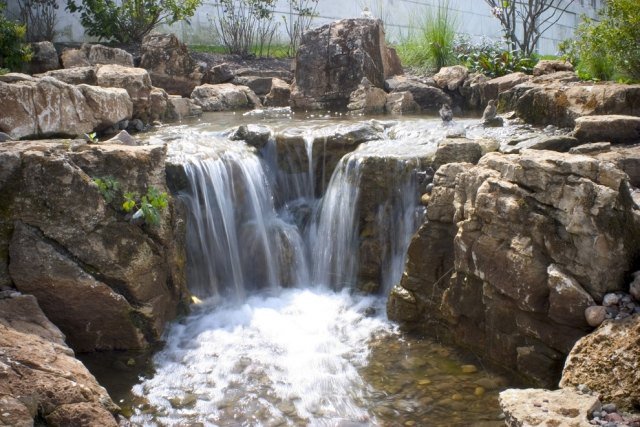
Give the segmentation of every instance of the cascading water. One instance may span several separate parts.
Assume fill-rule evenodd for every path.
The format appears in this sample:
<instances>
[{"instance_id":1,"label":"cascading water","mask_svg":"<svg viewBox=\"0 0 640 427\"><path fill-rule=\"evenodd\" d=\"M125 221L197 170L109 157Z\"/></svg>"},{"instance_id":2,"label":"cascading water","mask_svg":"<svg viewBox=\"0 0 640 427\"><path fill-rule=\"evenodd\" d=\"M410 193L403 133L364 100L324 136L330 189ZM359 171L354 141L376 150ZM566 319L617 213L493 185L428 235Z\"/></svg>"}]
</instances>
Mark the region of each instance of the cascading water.
<instances>
[{"instance_id":1,"label":"cascading water","mask_svg":"<svg viewBox=\"0 0 640 427\"><path fill-rule=\"evenodd\" d=\"M318 178L312 138L308 133L298 150L306 159L302 167L280 167L293 159L280 158L273 140L259 153L241 143L228 141L222 134L186 132L172 149L174 157L183 162L189 188L180 195L188 210L188 277L191 291L204 300L189 317L171 326L166 337L166 347L154 358L155 374L134 387L133 393L147 402L136 408L131 422L143 425L345 425L376 424L389 408L385 402L389 394L365 378L371 343L397 333L383 316L384 298L353 293L361 280L377 280L383 294L399 279L409 239L420 223L422 210L416 204L418 196L415 169L421 167L419 154L433 151L433 147L404 146L396 141L370 142L341 158L322 197L317 199ZM377 264L367 272L360 271L361 251L364 258L375 259Z\"/></svg>"}]
</instances>

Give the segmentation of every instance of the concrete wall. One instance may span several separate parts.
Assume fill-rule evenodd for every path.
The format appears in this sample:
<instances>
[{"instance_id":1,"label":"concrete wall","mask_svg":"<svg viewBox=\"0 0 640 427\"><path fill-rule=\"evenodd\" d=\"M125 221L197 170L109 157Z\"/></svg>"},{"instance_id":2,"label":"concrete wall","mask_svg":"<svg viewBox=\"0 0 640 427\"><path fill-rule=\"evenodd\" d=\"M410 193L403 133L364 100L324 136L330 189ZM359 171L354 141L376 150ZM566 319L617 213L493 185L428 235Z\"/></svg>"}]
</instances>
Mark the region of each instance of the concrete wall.
<instances>
[{"instance_id":1,"label":"concrete wall","mask_svg":"<svg viewBox=\"0 0 640 427\"><path fill-rule=\"evenodd\" d=\"M411 27L418 25L428 9L437 6L439 0L319 0L317 12L319 16L313 20L313 27L341 18L360 17L364 7L368 7L372 14L385 22L388 39L398 41L409 32ZM449 0L450 7L457 20L459 32L469 34L472 38L477 39L483 36L495 39L502 37L498 20L492 16L489 6L482 0ZM558 23L543 35L537 50L543 54L556 54L558 42L570 37L582 14L594 17L596 8L600 7L603 0L574 0L574 3ZM168 28L161 28L162 31L172 31L189 44L218 44L217 38L211 20L216 14L215 2L205 0L204 4L199 8L195 16L191 18L190 24L178 23ZM77 17L64 10L65 0L58 0L60 5L57 29L58 33L57 41L69 42L95 41L84 36L84 31ZM282 22L290 14L287 0L277 0L274 19L280 24L279 39L285 44L287 39ZM16 10L17 0L9 0L9 10Z\"/></svg>"}]
</instances>

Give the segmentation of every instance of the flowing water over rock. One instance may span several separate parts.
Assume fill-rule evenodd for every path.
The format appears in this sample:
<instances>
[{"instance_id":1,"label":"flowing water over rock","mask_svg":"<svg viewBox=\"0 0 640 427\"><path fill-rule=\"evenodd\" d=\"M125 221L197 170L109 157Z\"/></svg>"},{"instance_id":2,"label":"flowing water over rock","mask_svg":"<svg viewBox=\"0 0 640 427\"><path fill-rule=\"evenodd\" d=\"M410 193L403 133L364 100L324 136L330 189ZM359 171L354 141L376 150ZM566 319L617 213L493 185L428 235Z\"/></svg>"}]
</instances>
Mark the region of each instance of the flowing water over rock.
<instances>
[{"instance_id":1,"label":"flowing water over rock","mask_svg":"<svg viewBox=\"0 0 640 427\"><path fill-rule=\"evenodd\" d=\"M239 141L229 141L226 132L196 126L165 129L154 138L169 140L170 157L183 164L188 185L180 195L189 213L188 229L189 277L191 291L203 300L188 317L172 325L166 336L166 346L154 359L155 372L134 387L132 423L144 425L344 425L466 425L498 422L497 395L499 380L468 366L448 348L402 334L384 317L384 300L389 288L399 280L409 239L421 222L424 209L418 205L420 180L418 172L429 164L439 140L449 131L434 121L424 121L418 125L374 123L365 133L358 124L337 128L313 122L300 129L295 150L282 150L273 139L259 151ZM372 141L356 144L338 161L334 171L326 171L331 147L343 148L364 133ZM304 153L305 160L288 158L290 152ZM374 291L374 295L362 296L355 289ZM324 190L322 174L332 175Z\"/></svg>"}]
</instances>

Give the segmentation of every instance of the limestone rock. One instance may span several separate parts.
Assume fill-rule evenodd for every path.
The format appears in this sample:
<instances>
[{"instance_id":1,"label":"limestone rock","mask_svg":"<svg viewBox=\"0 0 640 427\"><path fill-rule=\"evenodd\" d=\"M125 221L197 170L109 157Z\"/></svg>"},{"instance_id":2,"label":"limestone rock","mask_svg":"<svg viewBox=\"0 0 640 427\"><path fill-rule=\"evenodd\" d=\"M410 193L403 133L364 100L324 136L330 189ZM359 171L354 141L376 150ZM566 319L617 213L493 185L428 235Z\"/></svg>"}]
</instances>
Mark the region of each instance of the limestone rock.
<instances>
[{"instance_id":1,"label":"limestone rock","mask_svg":"<svg viewBox=\"0 0 640 427\"><path fill-rule=\"evenodd\" d=\"M56 70L60 68L60 61L56 50L53 44L49 41L43 41L31 44L32 53L33 55L31 60L28 65L29 72L32 74L43 73L52 70Z\"/></svg>"},{"instance_id":2,"label":"limestone rock","mask_svg":"<svg viewBox=\"0 0 640 427\"><path fill-rule=\"evenodd\" d=\"M232 81L234 77L234 75L227 63L223 63L212 67L204 73L202 80L202 84L215 84L226 83Z\"/></svg>"},{"instance_id":3,"label":"limestone rock","mask_svg":"<svg viewBox=\"0 0 640 427\"><path fill-rule=\"evenodd\" d=\"M572 389L565 388L553 391L537 389L509 389L500 393L499 402L502 410L506 417L505 421L507 426L514 427L535 426L539 425L563 427L585 427L590 426L589 419L593 412L600 409L601 404L597 396L582 394Z\"/></svg>"},{"instance_id":4,"label":"limestone rock","mask_svg":"<svg viewBox=\"0 0 640 427\"><path fill-rule=\"evenodd\" d=\"M559 268L556 264L551 264L547 269L548 276L549 296L549 305L548 314L551 319L561 324L565 324L573 326L578 326L586 322L584 314L586 309L591 306L595 305L594 300L573 277L569 276Z\"/></svg>"},{"instance_id":5,"label":"limestone rock","mask_svg":"<svg viewBox=\"0 0 640 427\"><path fill-rule=\"evenodd\" d=\"M617 115L598 115L594 116L579 117L575 121L575 126L574 133L575 137L583 143L605 141L611 142L613 144L629 144L640 143L640 117Z\"/></svg>"},{"instance_id":6,"label":"limestone rock","mask_svg":"<svg viewBox=\"0 0 640 427\"><path fill-rule=\"evenodd\" d=\"M370 19L344 19L304 32L296 58L295 77L291 98L293 108L304 109L343 109L347 104L351 93L356 90L363 77L367 78L373 86L380 88L384 86L385 75L390 73L385 67L390 65L386 46L382 21Z\"/></svg>"},{"instance_id":7,"label":"limestone rock","mask_svg":"<svg viewBox=\"0 0 640 427\"><path fill-rule=\"evenodd\" d=\"M592 327L598 327L603 323L607 316L607 312L605 306L591 306L586 308L584 314L586 322Z\"/></svg>"},{"instance_id":8,"label":"limestone rock","mask_svg":"<svg viewBox=\"0 0 640 427\"><path fill-rule=\"evenodd\" d=\"M153 85L166 90L170 95L180 95L184 97L189 97L196 86L201 85L203 74L189 54L188 47L173 34L165 34L153 33L146 36L143 40L141 47L142 56L140 66L149 72Z\"/></svg>"},{"instance_id":9,"label":"limestone rock","mask_svg":"<svg viewBox=\"0 0 640 427\"><path fill-rule=\"evenodd\" d=\"M235 140L244 140L247 144L259 149L263 148L267 143L271 137L272 130L266 126L253 124L246 125L242 125L231 135L230 139Z\"/></svg>"},{"instance_id":10,"label":"limestone rock","mask_svg":"<svg viewBox=\"0 0 640 427\"><path fill-rule=\"evenodd\" d=\"M61 56L61 61L64 68L85 67L99 65L117 65L125 67L134 67L133 56L127 52L121 49L108 47L100 44L94 44L84 43L80 49L68 49L64 50Z\"/></svg>"},{"instance_id":11,"label":"limestone rock","mask_svg":"<svg viewBox=\"0 0 640 427\"><path fill-rule=\"evenodd\" d=\"M202 108L194 103L190 98L184 98L178 95L171 95L168 100L169 104L169 110L166 118L172 120L181 120L188 117L194 117L202 115Z\"/></svg>"},{"instance_id":12,"label":"limestone rock","mask_svg":"<svg viewBox=\"0 0 640 427\"><path fill-rule=\"evenodd\" d=\"M139 118L144 122L148 121L150 112L150 97L152 89L151 80L148 73L145 69L139 68L126 67L118 65L103 65L98 67L96 73L98 85L102 87L113 87L125 89L129 95L133 104L133 118Z\"/></svg>"},{"instance_id":13,"label":"limestone rock","mask_svg":"<svg viewBox=\"0 0 640 427\"><path fill-rule=\"evenodd\" d=\"M627 174L630 183L633 187L640 188L640 146L631 146L609 145L610 149L604 152L595 155L599 160L608 161L615 164L620 169Z\"/></svg>"},{"instance_id":14,"label":"limestone rock","mask_svg":"<svg viewBox=\"0 0 640 427\"><path fill-rule=\"evenodd\" d=\"M474 141L461 138L454 139L445 139L440 142L437 149L433 163L434 171L444 164L451 163L461 163L463 162L475 164L482 156L482 150L479 144Z\"/></svg>"},{"instance_id":15,"label":"limestone rock","mask_svg":"<svg viewBox=\"0 0 640 427\"><path fill-rule=\"evenodd\" d=\"M123 92L116 90L107 90L86 86L72 86L51 77L45 77L38 79L27 80L9 84L0 82L0 97L3 101L3 113L0 117L0 129L16 139L30 137L41 138L49 136L74 136L108 127L117 122L131 117L131 102ZM111 109L104 112L105 106Z\"/></svg>"},{"instance_id":16,"label":"limestone rock","mask_svg":"<svg viewBox=\"0 0 640 427\"><path fill-rule=\"evenodd\" d=\"M271 77L253 76L238 76L233 79L233 83L237 85L246 86L250 88L256 95L261 96L265 96L271 91L273 79Z\"/></svg>"},{"instance_id":17,"label":"limestone rock","mask_svg":"<svg viewBox=\"0 0 640 427\"><path fill-rule=\"evenodd\" d=\"M64 49L60 57L60 60L64 69L78 67L87 67L92 66L87 57L85 52L81 49Z\"/></svg>"},{"instance_id":18,"label":"limestone rock","mask_svg":"<svg viewBox=\"0 0 640 427\"><path fill-rule=\"evenodd\" d=\"M433 77L438 87L444 90L453 91L457 90L462 85L469 75L468 69L466 67L459 65L455 65L457 66L443 67Z\"/></svg>"},{"instance_id":19,"label":"limestone rock","mask_svg":"<svg viewBox=\"0 0 640 427\"><path fill-rule=\"evenodd\" d=\"M611 142L595 142L593 143L581 144L577 146L570 148L568 152L572 154L585 154L590 155L597 154L611 151Z\"/></svg>"},{"instance_id":20,"label":"limestone rock","mask_svg":"<svg viewBox=\"0 0 640 427\"><path fill-rule=\"evenodd\" d=\"M1 75L0 76L0 82L7 83L12 83L30 81L35 81L36 79L30 75L21 73L9 73Z\"/></svg>"},{"instance_id":21,"label":"limestone rock","mask_svg":"<svg viewBox=\"0 0 640 427\"><path fill-rule=\"evenodd\" d=\"M394 92L387 95L385 106L385 111L392 114L407 114L416 113L420 110L420 106L414 101L413 96L410 92Z\"/></svg>"},{"instance_id":22,"label":"limestone rock","mask_svg":"<svg viewBox=\"0 0 640 427\"><path fill-rule=\"evenodd\" d=\"M383 59L384 69L384 75L385 79L393 76L400 75L404 73L402 64L400 59L395 48L388 46L386 46Z\"/></svg>"},{"instance_id":23,"label":"limestone rock","mask_svg":"<svg viewBox=\"0 0 640 427\"><path fill-rule=\"evenodd\" d=\"M636 375L640 367L640 348L637 344L640 339L640 315L636 314L623 320L617 321L606 321L597 330L578 341L567 358L560 383L561 387L576 386L583 383L595 392L600 394L603 401L615 403L620 408L624 410L637 409L640 404L640 376Z\"/></svg>"},{"instance_id":24,"label":"limestone rock","mask_svg":"<svg viewBox=\"0 0 640 427\"><path fill-rule=\"evenodd\" d=\"M73 352L64 344L64 337L58 328L45 317L33 296L24 295L0 300L0 371L3 379L0 383L0 419L3 425L20 426L33 426L34 418L45 419L49 425L86 425L117 426L116 418L111 414L118 409L106 392L82 364L73 357ZM69 408L74 408L74 415L70 415Z\"/></svg>"},{"instance_id":25,"label":"limestone rock","mask_svg":"<svg viewBox=\"0 0 640 427\"><path fill-rule=\"evenodd\" d=\"M379 114L384 112L386 101L386 95L385 91L377 87L373 87L369 84L364 85L362 83L355 91L351 93L347 107L350 112L357 114Z\"/></svg>"},{"instance_id":26,"label":"limestone rock","mask_svg":"<svg viewBox=\"0 0 640 427\"><path fill-rule=\"evenodd\" d=\"M580 82L580 79L576 73L572 71L559 71L553 73L536 76L531 79L531 83L538 84L550 85L555 84L564 84L576 82Z\"/></svg>"},{"instance_id":27,"label":"limestone rock","mask_svg":"<svg viewBox=\"0 0 640 427\"><path fill-rule=\"evenodd\" d=\"M567 71L571 72L574 71L574 67L570 62L562 60L541 60L534 66L533 73L534 76L538 76L547 74L551 74L557 72Z\"/></svg>"},{"instance_id":28,"label":"limestone rock","mask_svg":"<svg viewBox=\"0 0 640 427\"><path fill-rule=\"evenodd\" d=\"M529 81L531 77L521 72L518 72L491 79L480 84L481 98L485 103L492 99L497 99L501 93L505 92L522 83Z\"/></svg>"},{"instance_id":29,"label":"limestone rock","mask_svg":"<svg viewBox=\"0 0 640 427\"><path fill-rule=\"evenodd\" d=\"M559 135L548 136L542 135L520 141L513 145L506 147L501 147L501 151L508 154L515 154L519 153L523 150L527 149L544 150L548 150L560 152L567 152L571 149L579 144L579 142L577 138L571 136Z\"/></svg>"},{"instance_id":30,"label":"limestone rock","mask_svg":"<svg viewBox=\"0 0 640 427\"><path fill-rule=\"evenodd\" d=\"M428 112L435 113L444 104L452 104L451 98L440 89L414 79L403 77L405 76L398 76L393 79L386 82L388 87L391 92L410 92L415 102L424 110Z\"/></svg>"},{"instance_id":31,"label":"limestone rock","mask_svg":"<svg viewBox=\"0 0 640 427\"><path fill-rule=\"evenodd\" d=\"M74 85L85 84L95 86L97 85L96 69L92 66L85 67L78 67L48 71L41 75L52 77L63 82Z\"/></svg>"},{"instance_id":32,"label":"limestone rock","mask_svg":"<svg viewBox=\"0 0 640 427\"><path fill-rule=\"evenodd\" d=\"M285 107L289 105L290 98L291 92L290 85L283 80L277 78L273 78L270 90L266 96L264 101L264 105L270 107Z\"/></svg>"},{"instance_id":33,"label":"limestone rock","mask_svg":"<svg viewBox=\"0 0 640 427\"><path fill-rule=\"evenodd\" d=\"M197 87L192 91L191 98L195 104L201 107L203 111L226 111L259 107L260 103L253 91L245 86L238 86L228 83L215 85L205 84Z\"/></svg>"}]
</instances>

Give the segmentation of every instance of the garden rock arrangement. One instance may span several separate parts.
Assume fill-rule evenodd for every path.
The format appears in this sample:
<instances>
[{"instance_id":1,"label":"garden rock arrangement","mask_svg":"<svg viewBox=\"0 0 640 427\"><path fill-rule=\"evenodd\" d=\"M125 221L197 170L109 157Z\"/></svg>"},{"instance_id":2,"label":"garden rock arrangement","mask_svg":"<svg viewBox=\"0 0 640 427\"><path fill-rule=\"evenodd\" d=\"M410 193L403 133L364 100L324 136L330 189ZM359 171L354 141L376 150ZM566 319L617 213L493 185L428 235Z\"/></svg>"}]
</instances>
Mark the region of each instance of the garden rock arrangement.
<instances>
[{"instance_id":1,"label":"garden rock arrangement","mask_svg":"<svg viewBox=\"0 0 640 427\"><path fill-rule=\"evenodd\" d=\"M35 418L51 426L95 425L114 427L118 425L113 414L119 409L82 363L75 359L73 352L65 343L65 337L56 326L47 319L39 307L35 297L11 291L2 291L0 295L0 379L0 409L0 424L6 426L33 426Z\"/></svg>"}]
</instances>

